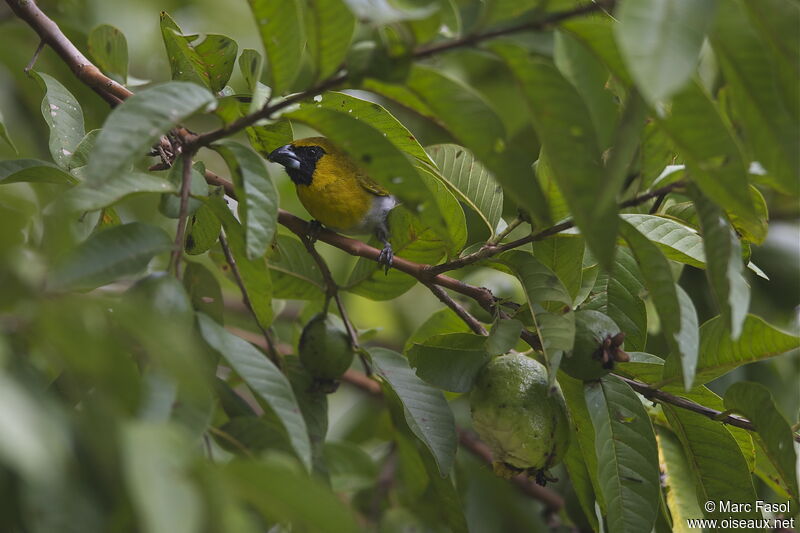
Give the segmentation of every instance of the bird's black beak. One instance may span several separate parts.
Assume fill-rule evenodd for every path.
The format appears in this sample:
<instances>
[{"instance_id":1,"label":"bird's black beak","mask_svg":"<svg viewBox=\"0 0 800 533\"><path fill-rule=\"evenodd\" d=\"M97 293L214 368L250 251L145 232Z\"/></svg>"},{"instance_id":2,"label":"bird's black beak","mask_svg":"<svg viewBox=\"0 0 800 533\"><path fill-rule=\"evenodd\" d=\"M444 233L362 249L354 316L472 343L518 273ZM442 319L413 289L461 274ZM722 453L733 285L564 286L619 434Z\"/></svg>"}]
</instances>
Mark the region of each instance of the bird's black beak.
<instances>
[{"instance_id":1,"label":"bird's black beak","mask_svg":"<svg viewBox=\"0 0 800 533\"><path fill-rule=\"evenodd\" d=\"M273 162L283 165L286 169L299 169L301 164L300 160L295 153L292 145L285 145L276 149L269 154L268 159Z\"/></svg>"}]
</instances>

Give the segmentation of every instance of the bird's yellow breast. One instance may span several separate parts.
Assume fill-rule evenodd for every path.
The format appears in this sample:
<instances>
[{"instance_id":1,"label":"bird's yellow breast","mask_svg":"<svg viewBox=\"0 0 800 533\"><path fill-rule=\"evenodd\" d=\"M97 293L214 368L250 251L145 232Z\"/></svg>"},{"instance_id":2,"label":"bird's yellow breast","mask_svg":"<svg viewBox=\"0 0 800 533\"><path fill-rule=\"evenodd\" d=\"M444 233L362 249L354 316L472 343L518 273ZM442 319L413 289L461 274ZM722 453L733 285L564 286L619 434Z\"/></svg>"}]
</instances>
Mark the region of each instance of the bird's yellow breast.
<instances>
[{"instance_id":1,"label":"bird's yellow breast","mask_svg":"<svg viewBox=\"0 0 800 533\"><path fill-rule=\"evenodd\" d=\"M317 162L311 183L307 185L300 184L296 186L298 196L302 204L313 217L326 226L339 231L348 232L358 228L378 198L362 186L358 178L359 170L348 157L338 153L326 153Z\"/></svg>"}]
</instances>

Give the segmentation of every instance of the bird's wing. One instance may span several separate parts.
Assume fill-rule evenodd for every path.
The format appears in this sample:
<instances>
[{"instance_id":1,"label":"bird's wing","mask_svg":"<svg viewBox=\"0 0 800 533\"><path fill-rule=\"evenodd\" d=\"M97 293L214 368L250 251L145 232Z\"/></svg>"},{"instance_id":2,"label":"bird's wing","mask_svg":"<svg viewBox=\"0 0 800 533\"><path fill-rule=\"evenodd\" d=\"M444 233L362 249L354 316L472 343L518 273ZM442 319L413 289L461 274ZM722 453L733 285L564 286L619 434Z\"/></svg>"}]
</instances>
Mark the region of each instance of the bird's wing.
<instances>
[{"instance_id":1,"label":"bird's wing","mask_svg":"<svg viewBox=\"0 0 800 533\"><path fill-rule=\"evenodd\" d=\"M372 194L379 196L389 196L390 193L369 177L361 172L356 172L356 178L360 186Z\"/></svg>"}]
</instances>

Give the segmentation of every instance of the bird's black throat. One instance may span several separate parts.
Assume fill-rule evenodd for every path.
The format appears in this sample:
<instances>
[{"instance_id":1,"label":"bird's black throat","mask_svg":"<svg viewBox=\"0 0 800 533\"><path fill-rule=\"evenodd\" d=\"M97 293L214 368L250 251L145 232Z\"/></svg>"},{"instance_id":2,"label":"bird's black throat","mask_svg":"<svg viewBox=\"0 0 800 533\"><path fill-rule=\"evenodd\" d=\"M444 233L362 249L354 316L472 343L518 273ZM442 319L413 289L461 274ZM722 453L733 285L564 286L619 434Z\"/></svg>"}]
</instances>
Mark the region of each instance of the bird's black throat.
<instances>
[{"instance_id":1,"label":"bird's black throat","mask_svg":"<svg viewBox=\"0 0 800 533\"><path fill-rule=\"evenodd\" d=\"M291 180L298 185L310 185L312 181L318 160L325 154L325 150L318 146L292 146L291 148L300 164L298 168L291 168L289 165L284 167Z\"/></svg>"}]
</instances>

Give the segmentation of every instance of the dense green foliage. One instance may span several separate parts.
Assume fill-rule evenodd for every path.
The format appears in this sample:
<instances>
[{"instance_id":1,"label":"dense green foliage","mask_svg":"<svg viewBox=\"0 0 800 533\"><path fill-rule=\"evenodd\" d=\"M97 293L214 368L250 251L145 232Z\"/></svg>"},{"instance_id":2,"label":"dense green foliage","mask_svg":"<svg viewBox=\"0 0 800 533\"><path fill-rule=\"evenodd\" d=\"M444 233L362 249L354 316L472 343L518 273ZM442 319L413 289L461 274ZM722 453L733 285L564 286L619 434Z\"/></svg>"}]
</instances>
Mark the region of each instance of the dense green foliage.
<instances>
[{"instance_id":1,"label":"dense green foliage","mask_svg":"<svg viewBox=\"0 0 800 533\"><path fill-rule=\"evenodd\" d=\"M40 55L35 32L18 16L36 4L10 0L0 6L0 465L0 532L133 531L160 533L294 531L543 531L560 527L613 532L688 531L687 518L761 518L758 510L727 514L705 502L788 502L790 510L773 516L798 517L798 357L800 145L799 5L792 0L285 0L102 2L98 0L43 1L37 6L56 22ZM398 264L385 275L375 250L326 232L313 244L300 217L307 218L283 169L264 158L277 147L313 134L328 136L403 203L388 219ZM493 358L510 353L537 359L547 375L536 387L560 386L569 416L541 422L558 436L558 463L545 475L509 481L493 475L484 446L472 432L468 396ZM624 334L624 354L600 380L581 382L558 369L576 346L576 313L601 313ZM301 332L312 316L335 313L335 351L353 363L338 386L314 378L297 355ZM92 92L74 57L52 50L69 38L105 75ZM610 354L623 342L615 327L597 338ZM514 416L498 421L516 447L529 436L514 431ZM746 420L749 430L719 421L728 413ZM324 379L340 374L338 366L318 371ZM312 358L326 355L318 341Z\"/></svg>"}]
</instances>

